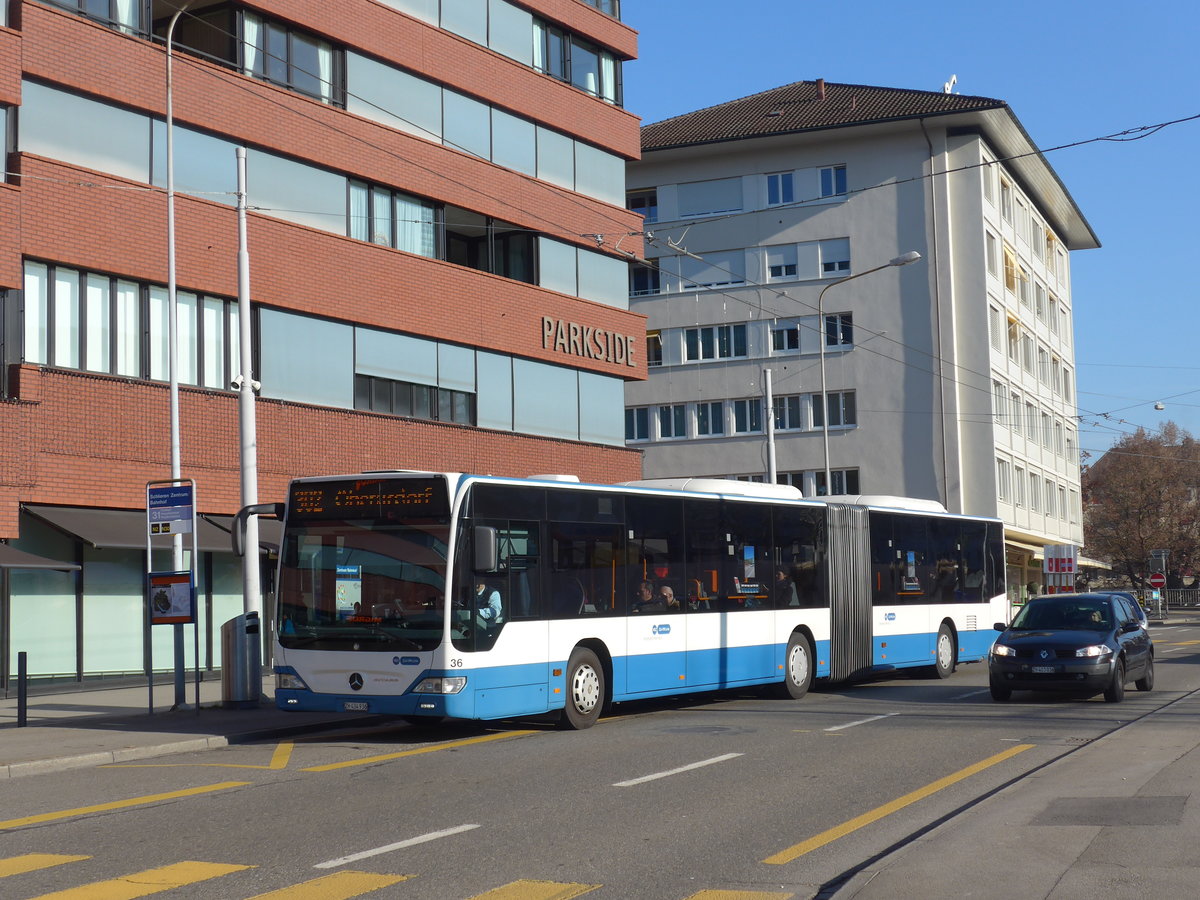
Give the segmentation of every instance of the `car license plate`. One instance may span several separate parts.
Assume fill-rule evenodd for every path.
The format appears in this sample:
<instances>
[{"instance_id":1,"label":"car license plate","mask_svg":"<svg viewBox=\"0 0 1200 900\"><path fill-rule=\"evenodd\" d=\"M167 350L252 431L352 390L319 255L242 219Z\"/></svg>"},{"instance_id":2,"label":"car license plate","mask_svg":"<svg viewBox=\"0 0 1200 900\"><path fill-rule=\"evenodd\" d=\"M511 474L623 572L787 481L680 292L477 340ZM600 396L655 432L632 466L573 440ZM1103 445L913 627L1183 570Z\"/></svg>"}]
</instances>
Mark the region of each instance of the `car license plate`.
<instances>
[{"instance_id":1,"label":"car license plate","mask_svg":"<svg viewBox=\"0 0 1200 900\"><path fill-rule=\"evenodd\" d=\"M364 701L343 701L343 711L368 711L369 707L368 702Z\"/></svg>"},{"instance_id":2,"label":"car license plate","mask_svg":"<svg viewBox=\"0 0 1200 900\"><path fill-rule=\"evenodd\" d=\"M1031 671L1036 674L1053 674L1056 670L1054 666L1031 666Z\"/></svg>"}]
</instances>

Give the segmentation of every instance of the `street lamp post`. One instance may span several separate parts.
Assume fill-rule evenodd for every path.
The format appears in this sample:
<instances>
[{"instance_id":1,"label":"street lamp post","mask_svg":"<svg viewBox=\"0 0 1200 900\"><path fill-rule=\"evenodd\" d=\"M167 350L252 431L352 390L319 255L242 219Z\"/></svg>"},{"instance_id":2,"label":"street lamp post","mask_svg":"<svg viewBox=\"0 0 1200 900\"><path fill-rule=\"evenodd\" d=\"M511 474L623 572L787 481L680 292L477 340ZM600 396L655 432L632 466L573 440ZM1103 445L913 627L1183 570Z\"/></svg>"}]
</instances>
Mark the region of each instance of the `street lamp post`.
<instances>
[{"instance_id":1,"label":"street lamp post","mask_svg":"<svg viewBox=\"0 0 1200 900\"><path fill-rule=\"evenodd\" d=\"M826 379L826 358L827 328L824 312L824 295L830 288L889 267L898 267L914 263L922 258L920 253L914 250L905 253L892 259L886 263L833 281L823 287L818 297L819 363L821 386L823 445L823 463L826 495L832 495L829 442L829 412Z\"/></svg>"}]
</instances>

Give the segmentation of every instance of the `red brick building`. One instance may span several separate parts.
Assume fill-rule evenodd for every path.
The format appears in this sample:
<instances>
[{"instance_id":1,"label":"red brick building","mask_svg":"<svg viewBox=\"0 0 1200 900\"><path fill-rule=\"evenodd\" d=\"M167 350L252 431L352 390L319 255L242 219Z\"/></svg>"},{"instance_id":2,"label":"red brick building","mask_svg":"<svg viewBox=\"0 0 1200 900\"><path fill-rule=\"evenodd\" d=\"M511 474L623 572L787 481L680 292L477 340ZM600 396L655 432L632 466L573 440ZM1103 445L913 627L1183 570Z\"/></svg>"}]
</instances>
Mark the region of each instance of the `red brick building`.
<instances>
[{"instance_id":1,"label":"red brick building","mask_svg":"<svg viewBox=\"0 0 1200 900\"><path fill-rule=\"evenodd\" d=\"M0 678L9 679L17 651L27 650L34 676L72 679L169 667L170 655L143 621L146 482L170 476L166 31L175 12L171 86L181 475L195 479L202 522L198 588L203 666L220 665L213 637L223 619L242 610L236 568L219 527L240 506L238 396L230 383L240 374L235 150L245 148L253 378L263 385L256 406L259 499L282 499L288 479L297 475L397 468L516 474L567 472L601 483L640 477L640 453L623 448L623 383L645 377L644 318L627 309L626 261L640 246L641 217L624 210L624 162L639 155L639 121L621 107L621 65L636 54L636 34L619 20L616 0L248 0L13 0L0 30L0 98L9 136L7 178L0 186L0 395Z\"/></svg>"}]
</instances>

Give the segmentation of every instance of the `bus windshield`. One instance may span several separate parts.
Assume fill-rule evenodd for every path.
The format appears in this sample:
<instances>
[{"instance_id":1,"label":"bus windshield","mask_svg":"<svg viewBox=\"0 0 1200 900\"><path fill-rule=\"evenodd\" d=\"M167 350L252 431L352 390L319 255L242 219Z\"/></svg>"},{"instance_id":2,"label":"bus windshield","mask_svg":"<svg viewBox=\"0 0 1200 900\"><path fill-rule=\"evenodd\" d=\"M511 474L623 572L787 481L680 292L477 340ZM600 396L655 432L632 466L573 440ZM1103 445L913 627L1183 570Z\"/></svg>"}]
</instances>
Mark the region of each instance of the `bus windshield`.
<instances>
[{"instance_id":1,"label":"bus windshield","mask_svg":"<svg viewBox=\"0 0 1200 900\"><path fill-rule=\"evenodd\" d=\"M284 648L378 651L432 650L442 643L449 519L398 522L392 520L349 519L303 520L287 526L283 542L278 595L278 639Z\"/></svg>"}]
</instances>

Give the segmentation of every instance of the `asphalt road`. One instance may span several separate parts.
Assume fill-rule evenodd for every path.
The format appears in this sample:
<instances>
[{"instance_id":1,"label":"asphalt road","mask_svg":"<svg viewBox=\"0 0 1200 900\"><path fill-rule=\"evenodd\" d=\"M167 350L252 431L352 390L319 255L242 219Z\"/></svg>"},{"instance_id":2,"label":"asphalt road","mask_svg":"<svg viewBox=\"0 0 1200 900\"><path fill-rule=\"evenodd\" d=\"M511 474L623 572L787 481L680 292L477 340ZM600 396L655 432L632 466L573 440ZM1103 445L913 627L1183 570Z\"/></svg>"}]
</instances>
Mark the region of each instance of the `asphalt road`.
<instances>
[{"instance_id":1,"label":"asphalt road","mask_svg":"<svg viewBox=\"0 0 1200 900\"><path fill-rule=\"evenodd\" d=\"M17 900L63 891L68 900L143 896L147 887L170 888L170 898L396 897L405 900L547 900L574 897L662 900L823 897L856 868L971 805L998 788L1200 686L1200 626L1156 626L1157 684L1152 694L1130 690L1121 704L1020 694L1004 705L990 701L984 664L964 666L947 681L907 677L815 691L799 703L734 693L623 706L590 731L565 733L537 720L432 728L399 725L274 744L244 745L127 765L78 770L5 782L0 809L0 896ZM969 878L971 860L946 860ZM303 893L318 878L324 893Z\"/></svg>"}]
</instances>

